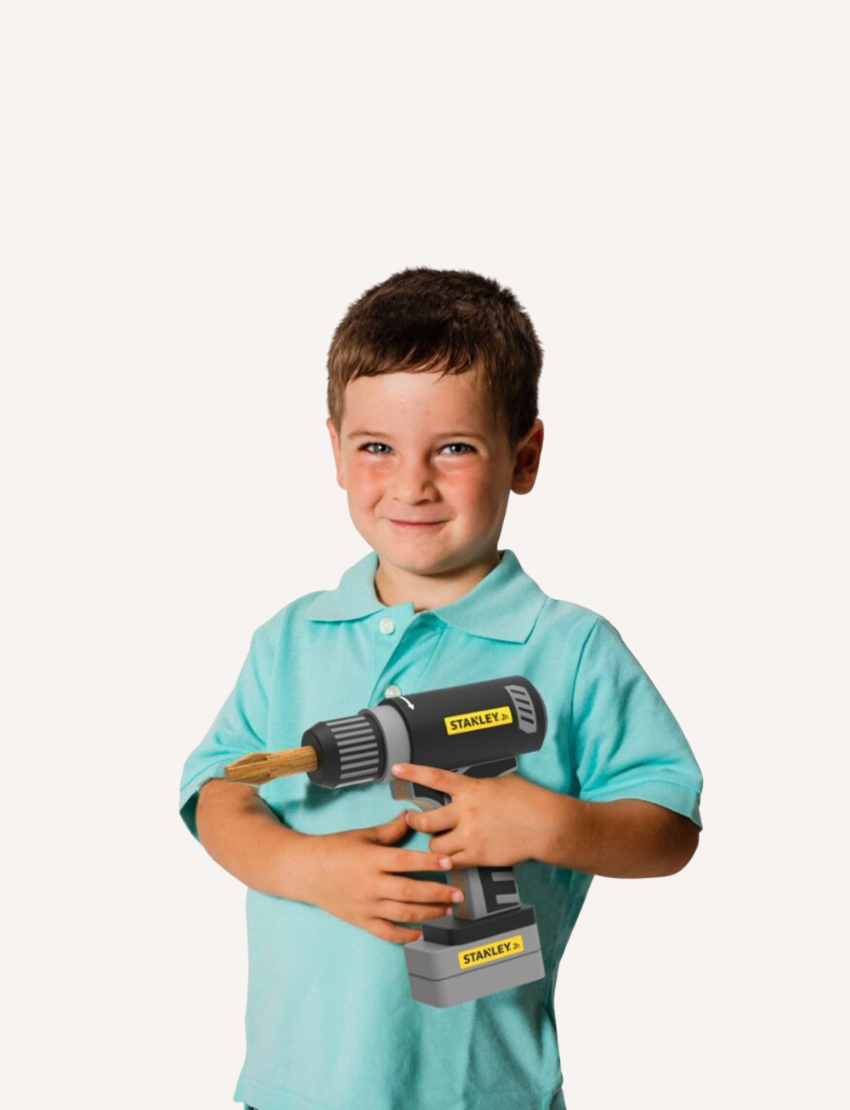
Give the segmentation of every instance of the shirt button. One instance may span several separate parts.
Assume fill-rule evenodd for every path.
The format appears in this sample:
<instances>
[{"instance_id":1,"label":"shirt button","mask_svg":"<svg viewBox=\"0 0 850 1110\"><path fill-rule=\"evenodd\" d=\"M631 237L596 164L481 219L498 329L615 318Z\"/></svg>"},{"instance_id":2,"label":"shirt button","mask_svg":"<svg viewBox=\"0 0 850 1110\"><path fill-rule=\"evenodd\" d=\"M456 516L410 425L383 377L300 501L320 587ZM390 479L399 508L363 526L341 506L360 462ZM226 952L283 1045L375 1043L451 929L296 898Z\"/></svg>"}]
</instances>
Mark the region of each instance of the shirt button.
<instances>
[{"instance_id":1,"label":"shirt button","mask_svg":"<svg viewBox=\"0 0 850 1110\"><path fill-rule=\"evenodd\" d=\"M387 698L390 698L398 696L401 694L401 690L399 686L393 684L388 686L384 692L384 696Z\"/></svg>"},{"instance_id":2,"label":"shirt button","mask_svg":"<svg viewBox=\"0 0 850 1110\"><path fill-rule=\"evenodd\" d=\"M380 631L385 634L389 634L393 632L395 628L395 625L393 620L389 618L383 618L380 622Z\"/></svg>"}]
</instances>

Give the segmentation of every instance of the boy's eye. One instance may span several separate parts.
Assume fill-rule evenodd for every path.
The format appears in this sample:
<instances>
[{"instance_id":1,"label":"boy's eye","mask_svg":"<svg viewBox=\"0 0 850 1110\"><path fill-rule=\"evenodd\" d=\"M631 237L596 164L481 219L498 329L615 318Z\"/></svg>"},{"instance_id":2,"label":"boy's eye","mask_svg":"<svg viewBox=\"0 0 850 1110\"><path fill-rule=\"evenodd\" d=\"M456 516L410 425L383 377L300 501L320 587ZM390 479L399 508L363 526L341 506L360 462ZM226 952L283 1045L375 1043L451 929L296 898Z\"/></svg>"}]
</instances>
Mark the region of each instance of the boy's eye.
<instances>
[{"instance_id":1,"label":"boy's eye","mask_svg":"<svg viewBox=\"0 0 850 1110\"><path fill-rule=\"evenodd\" d=\"M374 454L384 454L392 450L388 445L377 442L369 442L361 446L360 450ZM474 452L475 448L469 444L458 442L445 445L441 450L445 451L448 448L460 448L460 451L449 451L449 454L465 454L469 452ZM377 450L370 450L373 448Z\"/></svg>"}]
</instances>

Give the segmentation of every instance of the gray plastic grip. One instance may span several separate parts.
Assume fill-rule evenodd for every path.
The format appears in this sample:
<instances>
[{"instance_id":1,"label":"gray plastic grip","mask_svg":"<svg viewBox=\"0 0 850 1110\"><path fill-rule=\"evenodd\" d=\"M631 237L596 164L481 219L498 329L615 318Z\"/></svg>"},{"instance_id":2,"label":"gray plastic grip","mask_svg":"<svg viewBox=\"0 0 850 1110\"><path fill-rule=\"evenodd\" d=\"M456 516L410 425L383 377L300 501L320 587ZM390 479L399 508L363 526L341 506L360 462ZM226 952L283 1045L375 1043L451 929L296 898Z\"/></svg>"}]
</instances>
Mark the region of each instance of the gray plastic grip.
<instances>
[{"instance_id":1,"label":"gray plastic grip","mask_svg":"<svg viewBox=\"0 0 850 1110\"><path fill-rule=\"evenodd\" d=\"M400 762L410 762L411 758L410 740L404 720L399 712L391 705L381 705L361 711L362 715L371 715L376 719L385 739L385 762L383 775L379 778L374 778L373 782L389 782L393 777L391 769L394 764Z\"/></svg>"}]
</instances>

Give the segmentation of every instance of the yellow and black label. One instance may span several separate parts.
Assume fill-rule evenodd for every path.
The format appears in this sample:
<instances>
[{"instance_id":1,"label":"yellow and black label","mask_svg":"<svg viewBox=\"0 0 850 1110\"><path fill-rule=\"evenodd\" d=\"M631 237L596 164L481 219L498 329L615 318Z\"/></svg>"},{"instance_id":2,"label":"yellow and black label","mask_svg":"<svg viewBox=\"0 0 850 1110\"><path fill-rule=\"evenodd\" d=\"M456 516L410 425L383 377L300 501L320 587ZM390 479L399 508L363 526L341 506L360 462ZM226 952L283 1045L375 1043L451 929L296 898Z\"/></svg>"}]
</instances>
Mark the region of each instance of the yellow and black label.
<instances>
[{"instance_id":1,"label":"yellow and black label","mask_svg":"<svg viewBox=\"0 0 850 1110\"><path fill-rule=\"evenodd\" d=\"M459 966L461 970L467 970L491 962L524 952L523 938L520 933L515 936L509 937L496 943L492 943L465 950L458 953Z\"/></svg>"},{"instance_id":2,"label":"yellow and black label","mask_svg":"<svg viewBox=\"0 0 850 1110\"><path fill-rule=\"evenodd\" d=\"M472 713L455 715L443 718L448 735L458 735L468 732L512 723L512 716L511 709L507 706Z\"/></svg>"}]
</instances>

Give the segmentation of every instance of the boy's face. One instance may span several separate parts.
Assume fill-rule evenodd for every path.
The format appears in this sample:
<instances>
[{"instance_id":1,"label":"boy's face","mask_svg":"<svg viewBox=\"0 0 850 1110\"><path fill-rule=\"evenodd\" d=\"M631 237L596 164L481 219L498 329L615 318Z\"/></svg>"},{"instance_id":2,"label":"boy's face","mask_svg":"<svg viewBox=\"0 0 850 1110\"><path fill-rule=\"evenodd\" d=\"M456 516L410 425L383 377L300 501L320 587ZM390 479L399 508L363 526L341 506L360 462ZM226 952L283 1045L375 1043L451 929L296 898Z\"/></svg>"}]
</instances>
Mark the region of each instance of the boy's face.
<instances>
[{"instance_id":1,"label":"boy's face","mask_svg":"<svg viewBox=\"0 0 850 1110\"><path fill-rule=\"evenodd\" d=\"M475 370L458 375L433 371L391 373L354 379L346 386L339 437L329 417L328 422L340 486L347 491L350 514L357 530L378 554L383 570L409 582L411 576L447 575L486 564L485 574L496 562L498 542L510 492L526 493L534 485L544 430L539 420L512 453L505 428L494 420Z\"/></svg>"}]
</instances>

